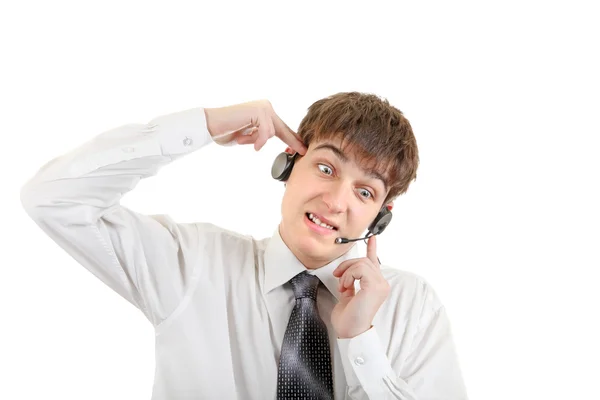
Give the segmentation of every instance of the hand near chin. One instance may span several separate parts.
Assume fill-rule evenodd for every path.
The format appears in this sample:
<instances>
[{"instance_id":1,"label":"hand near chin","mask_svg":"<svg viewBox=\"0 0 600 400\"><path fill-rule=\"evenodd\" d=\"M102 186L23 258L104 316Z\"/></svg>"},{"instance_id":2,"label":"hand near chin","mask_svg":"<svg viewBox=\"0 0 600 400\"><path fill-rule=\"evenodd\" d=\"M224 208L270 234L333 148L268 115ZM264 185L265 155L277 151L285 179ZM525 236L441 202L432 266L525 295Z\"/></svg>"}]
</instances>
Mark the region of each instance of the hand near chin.
<instances>
[{"instance_id":1,"label":"hand near chin","mask_svg":"<svg viewBox=\"0 0 600 400\"><path fill-rule=\"evenodd\" d=\"M341 294L340 301L333 309L331 319L338 338L352 338L370 329L375 315L389 294L390 286L386 279L382 275L376 252L376 236L372 236L368 239L367 250L367 257L348 260L344 261L333 271L333 275L339 278L338 290ZM355 280L360 280L360 289L356 294L354 284Z\"/></svg>"}]
</instances>

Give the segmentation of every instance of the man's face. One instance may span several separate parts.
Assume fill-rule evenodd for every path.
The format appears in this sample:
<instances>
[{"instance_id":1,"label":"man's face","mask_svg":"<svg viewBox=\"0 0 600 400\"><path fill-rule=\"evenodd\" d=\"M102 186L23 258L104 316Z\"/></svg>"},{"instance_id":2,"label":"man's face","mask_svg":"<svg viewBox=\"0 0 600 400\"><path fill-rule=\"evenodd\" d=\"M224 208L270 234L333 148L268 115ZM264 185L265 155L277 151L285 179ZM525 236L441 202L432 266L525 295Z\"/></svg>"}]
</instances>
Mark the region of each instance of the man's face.
<instances>
[{"instance_id":1,"label":"man's face","mask_svg":"<svg viewBox=\"0 0 600 400\"><path fill-rule=\"evenodd\" d=\"M308 268L317 268L326 264L349 250L354 243L335 244L336 237L356 238L361 237L378 213L387 194L387 189L383 181L357 165L351 155L342 153L340 147L340 140L322 141L324 142L311 143L304 157L297 157L291 174L286 184L286 189L282 203L282 220L279 228L282 239L298 259ZM319 217L320 221L333 226L334 230L317 225L306 215L311 213Z\"/></svg>"}]
</instances>

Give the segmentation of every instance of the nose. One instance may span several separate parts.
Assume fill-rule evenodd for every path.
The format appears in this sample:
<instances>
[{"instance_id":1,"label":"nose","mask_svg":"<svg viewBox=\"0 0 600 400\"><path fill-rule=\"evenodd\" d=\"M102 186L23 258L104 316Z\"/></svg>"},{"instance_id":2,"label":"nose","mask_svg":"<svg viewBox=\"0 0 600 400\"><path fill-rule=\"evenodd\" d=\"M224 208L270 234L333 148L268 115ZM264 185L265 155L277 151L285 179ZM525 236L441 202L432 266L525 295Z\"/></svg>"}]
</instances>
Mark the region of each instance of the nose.
<instances>
[{"instance_id":1,"label":"nose","mask_svg":"<svg viewBox=\"0 0 600 400\"><path fill-rule=\"evenodd\" d=\"M341 213L346 211L347 207L347 195L344 186L340 184L336 185L332 185L323 195L323 200L326 205L331 213Z\"/></svg>"}]
</instances>

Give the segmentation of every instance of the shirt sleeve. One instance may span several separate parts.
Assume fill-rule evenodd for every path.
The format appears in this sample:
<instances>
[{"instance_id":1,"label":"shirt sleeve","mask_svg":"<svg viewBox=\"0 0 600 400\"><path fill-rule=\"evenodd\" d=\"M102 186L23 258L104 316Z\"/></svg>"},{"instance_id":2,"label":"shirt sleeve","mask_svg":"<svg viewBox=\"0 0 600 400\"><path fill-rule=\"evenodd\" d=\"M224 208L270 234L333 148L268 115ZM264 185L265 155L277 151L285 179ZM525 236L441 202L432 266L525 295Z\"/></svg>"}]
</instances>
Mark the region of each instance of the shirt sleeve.
<instances>
[{"instance_id":1,"label":"shirt sleeve","mask_svg":"<svg viewBox=\"0 0 600 400\"><path fill-rule=\"evenodd\" d=\"M392 365L388 359L375 327L353 338L347 339L338 339L338 346L348 387L348 397L353 400L380 399L418 400L418 399L407 383L395 375Z\"/></svg>"},{"instance_id":2,"label":"shirt sleeve","mask_svg":"<svg viewBox=\"0 0 600 400\"><path fill-rule=\"evenodd\" d=\"M375 327L353 338L347 339L338 339L338 345L348 386L347 398L355 400L377 399L386 400L468 400L445 308L441 306L434 311L421 314L419 321L419 328L412 341L411 349L405 359L394 359L393 364L389 359ZM433 303L440 303L432 289L428 292L427 299L433 299ZM392 335L400 335L404 332L392 332ZM423 309L429 308L430 304L426 304Z\"/></svg>"},{"instance_id":3,"label":"shirt sleeve","mask_svg":"<svg viewBox=\"0 0 600 400\"><path fill-rule=\"evenodd\" d=\"M212 142L203 108L195 108L157 117L145 124L127 124L101 133L79 147L46 163L21 187L21 202L27 213L45 233L79 263L124 298L142 311L155 327L172 313L183 298L195 276L197 253L188 249L198 247L198 229L196 225L175 223L168 215L149 216L140 214L121 205L120 200L128 192L134 189L140 180L154 175L167 164Z\"/></svg>"},{"instance_id":4,"label":"shirt sleeve","mask_svg":"<svg viewBox=\"0 0 600 400\"><path fill-rule=\"evenodd\" d=\"M400 368L400 374L414 391L417 399L440 400L468 400L467 392L465 386L452 333L451 326L445 306L441 306L436 311L429 314L420 321L420 328L413 340L413 344L410 352ZM394 386L394 381L389 381L390 388Z\"/></svg>"}]
</instances>

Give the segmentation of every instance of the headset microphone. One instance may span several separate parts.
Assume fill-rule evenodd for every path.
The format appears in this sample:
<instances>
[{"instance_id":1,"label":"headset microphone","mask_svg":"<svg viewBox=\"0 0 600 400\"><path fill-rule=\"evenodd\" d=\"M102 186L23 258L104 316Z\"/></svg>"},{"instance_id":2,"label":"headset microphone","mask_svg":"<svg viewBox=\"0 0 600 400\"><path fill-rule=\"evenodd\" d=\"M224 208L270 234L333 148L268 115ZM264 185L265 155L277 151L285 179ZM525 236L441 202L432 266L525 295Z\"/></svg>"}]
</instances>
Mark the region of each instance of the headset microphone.
<instances>
[{"instance_id":1,"label":"headset microphone","mask_svg":"<svg viewBox=\"0 0 600 400\"><path fill-rule=\"evenodd\" d=\"M339 237L335 239L335 243L337 244L341 244L363 240L367 239L375 235L369 235L362 238L351 239Z\"/></svg>"},{"instance_id":2,"label":"headset microphone","mask_svg":"<svg viewBox=\"0 0 600 400\"><path fill-rule=\"evenodd\" d=\"M373 236L375 236L375 234L371 234L373 235L368 235L365 237L364 238L350 239L339 237L335 239L335 243L337 244L341 244L351 242L368 239L369 238ZM381 262L377 256L377 260L381 266ZM390 213L390 217L391 219L391 215Z\"/></svg>"},{"instance_id":3,"label":"headset microphone","mask_svg":"<svg viewBox=\"0 0 600 400\"><path fill-rule=\"evenodd\" d=\"M364 238L351 239L340 237L336 238L335 241L336 244L342 244L362 240L368 239L372 236L382 233L387 226L390 222L392 218L392 214L390 210L385 206L380 210L380 211L368 228L367 236L363 237Z\"/></svg>"}]
</instances>

